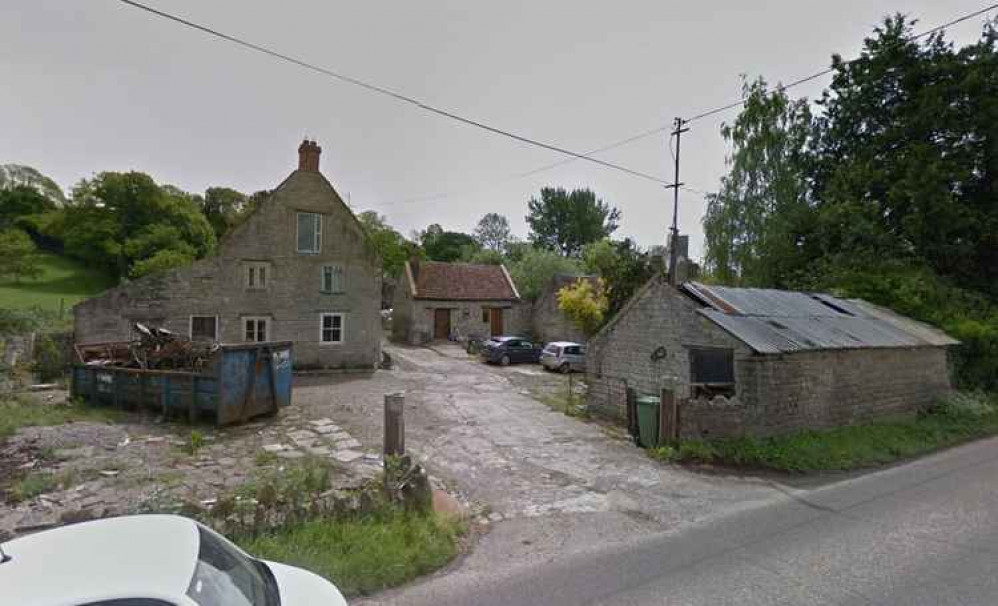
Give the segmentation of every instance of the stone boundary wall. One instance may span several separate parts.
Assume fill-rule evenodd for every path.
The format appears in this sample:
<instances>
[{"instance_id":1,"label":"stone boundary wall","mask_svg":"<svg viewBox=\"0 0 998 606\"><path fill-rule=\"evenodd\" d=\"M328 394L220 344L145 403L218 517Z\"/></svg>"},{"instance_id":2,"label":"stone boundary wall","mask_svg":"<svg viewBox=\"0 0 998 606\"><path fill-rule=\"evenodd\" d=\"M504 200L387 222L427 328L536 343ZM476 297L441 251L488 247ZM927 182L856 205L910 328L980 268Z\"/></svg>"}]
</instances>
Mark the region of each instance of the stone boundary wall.
<instances>
[{"instance_id":1,"label":"stone boundary wall","mask_svg":"<svg viewBox=\"0 0 998 606\"><path fill-rule=\"evenodd\" d=\"M913 415L936 404L951 391L946 350L942 348L912 348L908 349L872 349L806 352L777 356L760 356L739 361L744 370L738 374L737 398L729 399L721 397L710 400L685 400L680 411L680 434L683 439L750 436L761 437L786 434L807 429L824 429Z\"/></svg>"}]
</instances>

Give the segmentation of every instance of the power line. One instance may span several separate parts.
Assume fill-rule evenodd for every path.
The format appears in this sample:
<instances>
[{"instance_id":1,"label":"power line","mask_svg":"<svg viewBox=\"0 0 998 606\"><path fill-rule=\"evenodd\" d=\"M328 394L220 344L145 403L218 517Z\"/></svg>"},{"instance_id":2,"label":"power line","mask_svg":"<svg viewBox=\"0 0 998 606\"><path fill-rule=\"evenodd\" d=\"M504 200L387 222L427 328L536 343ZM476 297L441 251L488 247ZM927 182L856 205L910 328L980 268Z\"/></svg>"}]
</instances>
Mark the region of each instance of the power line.
<instances>
[{"instance_id":1,"label":"power line","mask_svg":"<svg viewBox=\"0 0 998 606\"><path fill-rule=\"evenodd\" d=\"M637 133L582 154L588 156L612 150L666 131L672 126L668 124L663 124L651 129ZM931 29L912 36L909 40L918 40L984 14L998 7L998 2L986 7L961 16ZM745 96L737 101L700 112L685 120L685 123L696 121L742 106L746 100ZM528 177L573 162L578 158L564 158L557 162L545 165L529 171L513 175L496 183ZM785 91L825 76L835 71L834 67L829 67L786 84L777 86L776 91ZM388 205L426 201L450 197L458 192L445 192L438 194L409 198L395 202L388 203ZM684 186L682 190L702 196L708 195L704 191ZM670 139L669 146L670 154L674 154ZM847 65L859 59L853 59L842 64Z\"/></svg>"},{"instance_id":2,"label":"power line","mask_svg":"<svg viewBox=\"0 0 998 606\"><path fill-rule=\"evenodd\" d=\"M663 180L658 177L609 162L593 158L585 154L572 151L556 145L543 142L490 125L423 102L387 88L367 82L277 51L272 49L211 28L132 0L118 0L122 3L229 42L292 64L397 100L417 107L423 110L505 137L530 145L569 156L575 159L588 161L642 179L664 184Z\"/></svg>"},{"instance_id":3,"label":"power line","mask_svg":"<svg viewBox=\"0 0 998 606\"><path fill-rule=\"evenodd\" d=\"M912 36L907 41L914 41L931 35L968 20L984 14L998 7L998 2L986 7L959 17L936 27ZM744 104L746 97L742 97L739 101L701 112L685 120L686 124L695 121L735 108ZM784 85L777 86L775 90L781 92L808 82L834 72L836 68L830 67ZM842 65L847 65L856 62L859 58L844 62Z\"/></svg>"}]
</instances>

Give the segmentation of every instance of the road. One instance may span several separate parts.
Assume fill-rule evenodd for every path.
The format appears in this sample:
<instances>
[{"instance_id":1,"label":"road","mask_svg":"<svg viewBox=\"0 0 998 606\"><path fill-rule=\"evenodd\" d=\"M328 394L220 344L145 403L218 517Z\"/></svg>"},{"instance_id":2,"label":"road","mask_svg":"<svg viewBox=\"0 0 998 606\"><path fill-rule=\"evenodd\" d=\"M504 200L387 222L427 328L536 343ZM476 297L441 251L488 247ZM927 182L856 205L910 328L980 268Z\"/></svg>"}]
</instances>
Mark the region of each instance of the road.
<instances>
[{"instance_id":1,"label":"road","mask_svg":"<svg viewBox=\"0 0 998 606\"><path fill-rule=\"evenodd\" d=\"M461 568L378 598L373 603L417 605L503 605L786 604L998 604L998 438L961 447L898 467L810 490L784 488L783 498L707 518L698 523L562 554L554 553L544 562L509 563L491 570Z\"/></svg>"}]
</instances>

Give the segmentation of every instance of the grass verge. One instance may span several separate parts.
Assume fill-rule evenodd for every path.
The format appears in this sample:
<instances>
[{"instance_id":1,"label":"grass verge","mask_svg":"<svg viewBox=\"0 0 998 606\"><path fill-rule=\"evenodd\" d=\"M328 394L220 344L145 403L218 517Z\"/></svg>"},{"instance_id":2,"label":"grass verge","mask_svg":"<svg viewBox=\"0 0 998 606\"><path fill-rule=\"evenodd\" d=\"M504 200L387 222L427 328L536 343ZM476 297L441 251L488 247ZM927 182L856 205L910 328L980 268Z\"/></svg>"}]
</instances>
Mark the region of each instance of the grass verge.
<instances>
[{"instance_id":1,"label":"grass verge","mask_svg":"<svg viewBox=\"0 0 998 606\"><path fill-rule=\"evenodd\" d=\"M76 421L111 422L120 419L121 413L113 409L98 407L87 407L80 403L73 403L56 405L41 402L33 398L22 396L0 398L0 439L11 436L20 428L30 426L56 425Z\"/></svg>"},{"instance_id":2,"label":"grass verge","mask_svg":"<svg viewBox=\"0 0 998 606\"><path fill-rule=\"evenodd\" d=\"M387 510L373 514L350 516L338 519L317 519L284 529L236 540L244 550L258 557L307 569L330 580L347 596L370 593L398 585L441 568L454 558L458 551L458 539L464 530L459 523L432 514Z\"/></svg>"},{"instance_id":3,"label":"grass verge","mask_svg":"<svg viewBox=\"0 0 998 606\"><path fill-rule=\"evenodd\" d=\"M24 279L19 282L11 280L0 280L0 308L11 309L24 309L35 307L57 312L61 309L67 313L73 305L81 300L99 293L113 286L115 280L98 271L66 257L44 251L40 253L42 274L37 279Z\"/></svg>"},{"instance_id":4,"label":"grass verge","mask_svg":"<svg viewBox=\"0 0 998 606\"><path fill-rule=\"evenodd\" d=\"M667 446L649 451L650 455L661 460L688 463L710 463L736 467L759 468L793 472L834 471L858 469L878 466L913 457L979 438L998 434L998 403L993 396L981 394L956 394L940 405L911 419L889 421L818 431L806 431L790 435L767 438L738 438L703 441L684 441L676 447Z\"/></svg>"}]
</instances>

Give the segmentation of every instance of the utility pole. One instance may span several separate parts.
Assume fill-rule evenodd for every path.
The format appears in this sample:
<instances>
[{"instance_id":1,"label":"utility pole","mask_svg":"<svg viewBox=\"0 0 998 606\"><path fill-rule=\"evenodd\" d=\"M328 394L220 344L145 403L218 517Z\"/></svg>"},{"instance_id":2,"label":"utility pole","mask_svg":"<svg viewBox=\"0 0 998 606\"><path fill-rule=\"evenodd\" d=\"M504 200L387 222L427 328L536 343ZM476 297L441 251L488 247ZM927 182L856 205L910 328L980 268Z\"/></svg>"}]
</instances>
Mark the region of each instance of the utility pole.
<instances>
[{"instance_id":1,"label":"utility pole","mask_svg":"<svg viewBox=\"0 0 998 606\"><path fill-rule=\"evenodd\" d=\"M679 117L675 117L675 129L671 134L676 140L676 147L674 157L674 183L664 187L674 189L674 205L671 232L671 240L669 244L670 253L668 273L669 283L675 286L677 282L678 246L679 242L678 217L679 193L683 184L680 180L680 143L682 133L690 131L689 127L684 127L685 121Z\"/></svg>"}]
</instances>

